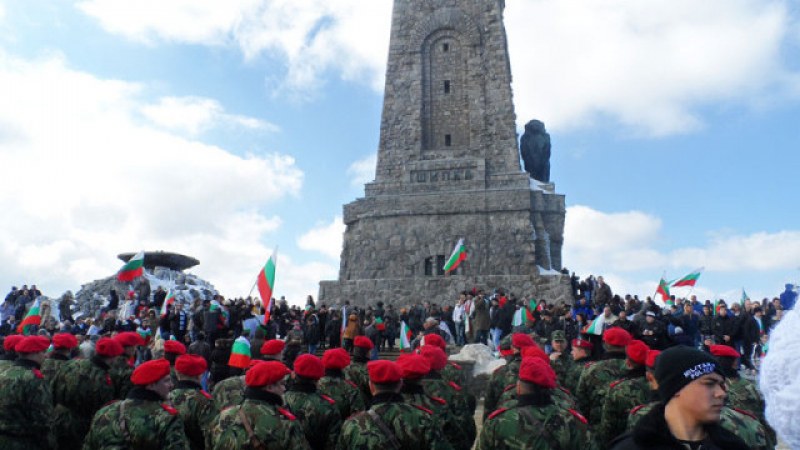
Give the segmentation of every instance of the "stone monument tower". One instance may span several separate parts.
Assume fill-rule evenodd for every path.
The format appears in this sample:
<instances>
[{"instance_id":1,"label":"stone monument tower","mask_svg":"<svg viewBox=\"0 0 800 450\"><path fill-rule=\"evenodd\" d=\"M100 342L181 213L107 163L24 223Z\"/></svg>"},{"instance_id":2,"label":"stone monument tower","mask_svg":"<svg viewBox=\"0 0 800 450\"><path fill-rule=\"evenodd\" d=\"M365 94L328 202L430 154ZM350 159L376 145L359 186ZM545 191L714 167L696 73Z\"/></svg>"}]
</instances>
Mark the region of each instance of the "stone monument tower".
<instances>
[{"instance_id":1,"label":"stone monument tower","mask_svg":"<svg viewBox=\"0 0 800 450\"><path fill-rule=\"evenodd\" d=\"M383 302L401 304L426 300L451 302L459 292L476 286L488 290L501 287L520 296L532 296L549 300L567 300L569 289L565 278L553 273L560 268L565 211L564 195L554 194L554 184L534 182L521 168L512 97L510 64L503 18L504 0L395 0L375 180L365 186L365 197L344 206L345 235L338 281L321 281L319 298L330 303L347 299L353 304ZM469 258L455 271L445 275L443 267L458 239L463 238Z\"/></svg>"}]
</instances>

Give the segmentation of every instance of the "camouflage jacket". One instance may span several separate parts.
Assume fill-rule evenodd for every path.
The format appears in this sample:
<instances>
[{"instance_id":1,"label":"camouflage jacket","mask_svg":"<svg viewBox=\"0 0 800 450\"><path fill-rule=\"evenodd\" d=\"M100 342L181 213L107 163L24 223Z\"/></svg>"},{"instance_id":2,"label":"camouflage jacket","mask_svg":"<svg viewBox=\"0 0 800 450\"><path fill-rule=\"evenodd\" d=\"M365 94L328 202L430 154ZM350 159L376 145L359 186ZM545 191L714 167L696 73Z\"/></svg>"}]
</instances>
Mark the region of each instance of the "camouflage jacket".
<instances>
[{"instance_id":1,"label":"camouflage jacket","mask_svg":"<svg viewBox=\"0 0 800 450\"><path fill-rule=\"evenodd\" d=\"M371 393L369 387L369 377L366 366L366 362L358 362L354 361L344 369L345 378L357 385L361 393L362 399L365 405L369 406L371 397Z\"/></svg>"},{"instance_id":2,"label":"camouflage jacket","mask_svg":"<svg viewBox=\"0 0 800 450\"><path fill-rule=\"evenodd\" d=\"M99 356L86 360L72 360L63 364L52 382L53 401L55 405L53 431L58 442L60 450L81 449L83 441L90 428L92 419L97 411L115 399L115 389L109 371L109 367Z\"/></svg>"},{"instance_id":3,"label":"camouflage jacket","mask_svg":"<svg viewBox=\"0 0 800 450\"><path fill-rule=\"evenodd\" d=\"M267 450L309 450L310 447L304 435L302 427L293 414L281 407L283 403L279 396L257 389L247 388L244 395L245 399L240 405L233 406L222 411L211 431L211 440L210 450L253 450L250 439L240 416L240 410L251 426L254 436Z\"/></svg>"},{"instance_id":4,"label":"camouflage jacket","mask_svg":"<svg viewBox=\"0 0 800 450\"><path fill-rule=\"evenodd\" d=\"M510 361L494 370L488 382L484 402L484 409L483 420L485 421L489 414L496 409L501 396L504 390L508 385L516 383L521 362L521 356L515 355Z\"/></svg>"},{"instance_id":5,"label":"camouflage jacket","mask_svg":"<svg viewBox=\"0 0 800 450\"><path fill-rule=\"evenodd\" d=\"M284 395L284 400L289 410L295 415L302 426L307 440L313 450L331 450L335 447L342 424L342 420L334 399L318 392L315 384L298 378L293 385Z\"/></svg>"},{"instance_id":6,"label":"camouflage jacket","mask_svg":"<svg viewBox=\"0 0 800 450\"><path fill-rule=\"evenodd\" d=\"M448 382L444 380L438 372L432 371L422 379L422 385L427 395L444 399L459 422L461 430L464 432L466 440L471 443L475 440L477 433L473 411L469 406L467 397L464 394L464 390L460 386L453 382Z\"/></svg>"},{"instance_id":7,"label":"camouflage jacket","mask_svg":"<svg viewBox=\"0 0 800 450\"><path fill-rule=\"evenodd\" d=\"M572 358L569 352L566 351L561 353L559 357L551 361L551 366L555 372L557 377L558 383L563 386L564 386L571 368L576 364Z\"/></svg>"},{"instance_id":8,"label":"camouflage jacket","mask_svg":"<svg viewBox=\"0 0 800 450\"><path fill-rule=\"evenodd\" d=\"M99 410L93 419L90 430L85 440L83 450L116 449L141 450L189 450L189 445L184 430L183 424L176 410L163 402L158 393L139 387L133 387L125 400L115 402Z\"/></svg>"},{"instance_id":9,"label":"camouflage jacket","mask_svg":"<svg viewBox=\"0 0 800 450\"><path fill-rule=\"evenodd\" d=\"M70 360L69 358L63 355L56 353L52 353L44 360L41 366L41 371L47 381L51 383L54 378L58 368L66 362Z\"/></svg>"},{"instance_id":10,"label":"camouflage jacket","mask_svg":"<svg viewBox=\"0 0 800 450\"><path fill-rule=\"evenodd\" d=\"M551 390L552 402L563 409L573 409L577 410L576 402L569 392L565 388L557 387ZM509 409L517 405L516 383L507 386L501 396L496 409L504 408Z\"/></svg>"},{"instance_id":11,"label":"camouflage jacket","mask_svg":"<svg viewBox=\"0 0 800 450\"><path fill-rule=\"evenodd\" d=\"M117 358L111 365L110 374L115 387L115 397L118 399L122 399L126 398L128 393L133 387L133 385L130 378L134 370L134 368L123 355Z\"/></svg>"},{"instance_id":12,"label":"camouflage jacket","mask_svg":"<svg viewBox=\"0 0 800 450\"><path fill-rule=\"evenodd\" d=\"M340 371L333 372L327 371L328 375L320 379L318 383L318 391L322 394L326 395L334 399L339 410L340 416L344 419L357 412L365 410L366 408L362 395L357 385L351 381L345 379Z\"/></svg>"},{"instance_id":13,"label":"camouflage jacket","mask_svg":"<svg viewBox=\"0 0 800 450\"><path fill-rule=\"evenodd\" d=\"M401 393L406 404L422 406L433 411L432 417L435 427L441 429L445 438L454 449L471 449L473 441L469 440L465 430L463 430L461 421L455 416L444 399L431 396L425 393L424 388L417 381L404 381Z\"/></svg>"},{"instance_id":14,"label":"camouflage jacket","mask_svg":"<svg viewBox=\"0 0 800 450\"><path fill-rule=\"evenodd\" d=\"M684 448L684 446L672 436L664 418L664 405L660 402L652 402L646 405L640 405L632 410L628 419L629 432L615 438L608 448ZM765 443L763 439L754 441L750 430L738 428L734 431L732 427L739 427L743 419L739 414L736 422L731 420L730 412L726 406L722 412L720 423L706 425L707 436L702 443L702 449L722 449L727 450L762 449L759 443Z\"/></svg>"},{"instance_id":15,"label":"camouflage jacket","mask_svg":"<svg viewBox=\"0 0 800 450\"><path fill-rule=\"evenodd\" d=\"M41 373L38 364L28 359L18 359L11 365L5 368L0 375L0 448L5 450L42 449L55 448L55 439L51 432L53 410L50 386Z\"/></svg>"},{"instance_id":16,"label":"camouflage jacket","mask_svg":"<svg viewBox=\"0 0 800 450\"><path fill-rule=\"evenodd\" d=\"M572 365L567 370L564 381L562 385L573 393L576 392L577 387L580 377L585 369L596 362L588 358L587 358L577 361L573 361Z\"/></svg>"},{"instance_id":17,"label":"camouflage jacket","mask_svg":"<svg viewBox=\"0 0 800 450\"><path fill-rule=\"evenodd\" d=\"M492 413L484 424L477 445L477 450L537 450L568 449L593 450L597 449L588 430L586 419L574 410L564 410L547 400L539 399L532 395L520 396L517 406L509 409L501 408Z\"/></svg>"},{"instance_id":18,"label":"camouflage jacket","mask_svg":"<svg viewBox=\"0 0 800 450\"><path fill-rule=\"evenodd\" d=\"M192 450L203 450L206 445L206 435L217 418L218 412L212 396L208 393L195 381L179 380L174 389L169 395L169 399L175 409L177 409L184 426L184 430Z\"/></svg>"},{"instance_id":19,"label":"camouflage jacket","mask_svg":"<svg viewBox=\"0 0 800 450\"><path fill-rule=\"evenodd\" d=\"M625 365L625 353L606 353L603 359L584 369L575 392L575 396L580 410L584 413L590 425L594 426L600 423L602 411L602 406L608 386L614 381L622 377L629 369Z\"/></svg>"},{"instance_id":20,"label":"camouflage jacket","mask_svg":"<svg viewBox=\"0 0 800 450\"><path fill-rule=\"evenodd\" d=\"M765 403L762 395L754 382L740 377L732 378L727 378L728 390L727 404L733 408L748 411L754 415L762 424L766 431L768 443L772 445L776 445L777 439L775 432L766 420L765 413Z\"/></svg>"},{"instance_id":21,"label":"camouflage jacket","mask_svg":"<svg viewBox=\"0 0 800 450\"><path fill-rule=\"evenodd\" d=\"M457 363L448 361L448 363L440 372L443 379L448 382L460 387L466 385L467 381L467 375L465 370ZM470 392L463 390L462 393L467 400L467 404L470 409L470 414L474 415L477 404L477 398Z\"/></svg>"},{"instance_id":22,"label":"camouflage jacket","mask_svg":"<svg viewBox=\"0 0 800 450\"><path fill-rule=\"evenodd\" d=\"M433 412L427 408L417 405L410 405L403 402L403 398L400 394L388 393L380 393L373 398L373 404L369 411L374 413L360 412L344 421L336 448L340 450L364 450L383 449L387 450L414 449L448 450L452 448L441 432L432 416ZM391 432L399 446L392 445L392 437L387 435L373 417L372 413L376 415Z\"/></svg>"},{"instance_id":23,"label":"camouflage jacket","mask_svg":"<svg viewBox=\"0 0 800 450\"><path fill-rule=\"evenodd\" d=\"M599 425L595 428L594 433L598 442L604 445L627 430L627 418L633 408L648 401L651 390L645 376L638 371L629 373L629 377L615 381L609 386L601 411L601 419Z\"/></svg>"},{"instance_id":24,"label":"camouflage jacket","mask_svg":"<svg viewBox=\"0 0 800 450\"><path fill-rule=\"evenodd\" d=\"M245 384L243 376L236 376L234 377L227 378L214 385L213 392L214 401L216 406L219 410L223 410L229 407L239 405L244 401Z\"/></svg>"}]
</instances>

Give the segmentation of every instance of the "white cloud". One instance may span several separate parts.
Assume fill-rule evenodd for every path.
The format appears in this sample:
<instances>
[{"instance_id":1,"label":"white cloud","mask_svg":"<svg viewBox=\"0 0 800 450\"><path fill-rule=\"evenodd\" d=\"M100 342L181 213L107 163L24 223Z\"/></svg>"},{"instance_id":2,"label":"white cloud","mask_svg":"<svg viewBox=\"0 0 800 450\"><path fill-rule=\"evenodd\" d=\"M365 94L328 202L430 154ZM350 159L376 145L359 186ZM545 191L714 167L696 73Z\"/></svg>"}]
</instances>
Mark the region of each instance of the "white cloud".
<instances>
[{"instance_id":1,"label":"white cloud","mask_svg":"<svg viewBox=\"0 0 800 450\"><path fill-rule=\"evenodd\" d=\"M280 218L265 212L280 199L298 194L304 177L291 157L280 154L237 156L222 148L185 138L141 123L139 113L145 105L142 97L147 87L138 83L103 79L72 69L58 56L31 62L0 52L0 164L5 170L0 180L0 209L7 212L0 217L0 261L3 281L6 285L37 282L53 289L74 289L81 283L110 275L120 266L116 253L141 249L162 249L189 254L202 260L197 270L224 292L237 290L271 250L262 244L281 224Z\"/></svg>"},{"instance_id":2,"label":"white cloud","mask_svg":"<svg viewBox=\"0 0 800 450\"><path fill-rule=\"evenodd\" d=\"M508 2L505 14L514 79L515 102L520 123L538 117L554 130L588 127L606 117L634 133L654 136L689 132L703 126L701 107L719 103L756 104L768 99L782 99L790 91L799 96L800 76L787 70L781 51L788 41L797 40L789 8L785 1L731 0L658 0L645 3L636 0L564 1L531 0ZM101 23L106 30L144 43L160 40L208 45L237 45L248 60L266 53L286 60L286 72L278 77L276 91L303 96L317 91L330 70L344 79L365 83L380 93L382 89L387 54L392 1L388 0L241 0L233 2L186 0L165 2L146 0L132 4L114 0L85 0L78 7Z\"/></svg>"},{"instance_id":3,"label":"white cloud","mask_svg":"<svg viewBox=\"0 0 800 450\"><path fill-rule=\"evenodd\" d=\"M690 265L692 261L702 261L709 270L725 271L748 270L765 271L800 267L800 231L782 231L775 233L758 232L750 235L714 235L706 248L691 248L679 249L671 253L671 260L678 265Z\"/></svg>"},{"instance_id":4,"label":"white cloud","mask_svg":"<svg viewBox=\"0 0 800 450\"><path fill-rule=\"evenodd\" d=\"M357 187L363 187L364 184L371 182L375 180L375 173L377 162L377 153L374 153L364 158L356 161L349 166L346 173L351 177L351 185Z\"/></svg>"},{"instance_id":5,"label":"white cloud","mask_svg":"<svg viewBox=\"0 0 800 450\"><path fill-rule=\"evenodd\" d=\"M319 252L333 259L338 260L341 254L345 229L346 228L340 216L336 216L331 223L318 226L302 235L298 240L298 246L305 250L310 250Z\"/></svg>"},{"instance_id":6,"label":"white cloud","mask_svg":"<svg viewBox=\"0 0 800 450\"><path fill-rule=\"evenodd\" d=\"M276 125L256 118L226 113L217 100L200 97L163 97L156 104L146 105L141 108L142 114L153 123L170 130L187 132L191 135L195 135L212 127L223 125L231 125L254 130L275 131L279 129Z\"/></svg>"}]
</instances>

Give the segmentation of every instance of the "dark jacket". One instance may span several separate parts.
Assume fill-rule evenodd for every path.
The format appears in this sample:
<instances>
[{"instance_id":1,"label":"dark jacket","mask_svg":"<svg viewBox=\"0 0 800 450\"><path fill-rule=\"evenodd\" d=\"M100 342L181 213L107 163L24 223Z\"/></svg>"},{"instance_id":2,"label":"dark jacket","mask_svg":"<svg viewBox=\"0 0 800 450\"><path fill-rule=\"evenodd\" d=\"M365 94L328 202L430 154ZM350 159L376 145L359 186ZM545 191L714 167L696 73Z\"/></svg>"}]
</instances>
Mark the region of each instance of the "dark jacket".
<instances>
[{"instance_id":1,"label":"dark jacket","mask_svg":"<svg viewBox=\"0 0 800 450\"><path fill-rule=\"evenodd\" d=\"M634 429L614 439L609 447L613 450L672 450L686 450L687 448L670 433L669 428L664 418L664 405L659 404L640 420ZM736 436L718 425L717 424L706 426L707 436L702 445L702 450L745 450L749 447Z\"/></svg>"}]
</instances>

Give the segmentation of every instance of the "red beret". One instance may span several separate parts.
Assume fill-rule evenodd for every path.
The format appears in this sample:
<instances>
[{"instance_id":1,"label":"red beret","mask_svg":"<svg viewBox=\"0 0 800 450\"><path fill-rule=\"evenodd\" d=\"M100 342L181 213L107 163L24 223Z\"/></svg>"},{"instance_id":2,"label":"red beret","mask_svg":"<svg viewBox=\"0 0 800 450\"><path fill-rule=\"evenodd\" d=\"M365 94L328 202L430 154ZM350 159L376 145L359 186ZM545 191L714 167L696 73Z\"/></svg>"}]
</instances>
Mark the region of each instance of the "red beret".
<instances>
[{"instance_id":1,"label":"red beret","mask_svg":"<svg viewBox=\"0 0 800 450\"><path fill-rule=\"evenodd\" d=\"M145 341L138 333L134 332L123 332L112 337L124 347L136 346L140 346L145 345Z\"/></svg>"},{"instance_id":2,"label":"red beret","mask_svg":"<svg viewBox=\"0 0 800 450\"><path fill-rule=\"evenodd\" d=\"M429 362L424 356L417 354L404 354L398 358L397 363L401 370L403 379L415 380L423 377L429 373L431 369L431 366Z\"/></svg>"},{"instance_id":3,"label":"red beret","mask_svg":"<svg viewBox=\"0 0 800 450\"><path fill-rule=\"evenodd\" d=\"M641 365L645 365L646 363L648 353L650 349L645 343L639 340L632 340L626 348L626 352L627 356L633 363Z\"/></svg>"},{"instance_id":4,"label":"red beret","mask_svg":"<svg viewBox=\"0 0 800 450\"><path fill-rule=\"evenodd\" d=\"M139 386L146 386L159 381L165 377L170 375L170 363L165 359L158 359L149 361L143 363L134 369L130 379L133 384Z\"/></svg>"},{"instance_id":5,"label":"red beret","mask_svg":"<svg viewBox=\"0 0 800 450\"><path fill-rule=\"evenodd\" d=\"M194 377L201 375L207 370L207 362L202 356L196 355L185 354L178 357L175 362L175 370L179 373L187 376Z\"/></svg>"},{"instance_id":6,"label":"red beret","mask_svg":"<svg viewBox=\"0 0 800 450\"><path fill-rule=\"evenodd\" d=\"M431 345L436 346L444 350L446 347L446 343L444 339L440 335L436 334L428 334L423 337L423 345Z\"/></svg>"},{"instance_id":7,"label":"red beret","mask_svg":"<svg viewBox=\"0 0 800 450\"><path fill-rule=\"evenodd\" d=\"M424 346L420 348L420 354L427 359L430 365L431 370L439 371L443 369L447 364L447 356L441 348L432 346Z\"/></svg>"},{"instance_id":8,"label":"red beret","mask_svg":"<svg viewBox=\"0 0 800 450\"><path fill-rule=\"evenodd\" d=\"M619 327L610 328L603 333L603 341L609 345L619 347L624 347L628 345L632 339L632 336L625 330Z\"/></svg>"},{"instance_id":9,"label":"red beret","mask_svg":"<svg viewBox=\"0 0 800 450\"><path fill-rule=\"evenodd\" d=\"M532 338L528 335L523 333L514 333L512 336L511 343L512 347L519 349L523 349L523 348L536 345Z\"/></svg>"},{"instance_id":10,"label":"red beret","mask_svg":"<svg viewBox=\"0 0 800 450\"><path fill-rule=\"evenodd\" d=\"M168 340L164 342L164 353L170 353L180 355L186 355L186 349L185 345L177 341L173 340Z\"/></svg>"},{"instance_id":11,"label":"red beret","mask_svg":"<svg viewBox=\"0 0 800 450\"><path fill-rule=\"evenodd\" d=\"M99 356L108 357L116 357L121 355L125 352L121 344L115 340L111 338L104 337L98 340L95 346L95 354Z\"/></svg>"},{"instance_id":12,"label":"red beret","mask_svg":"<svg viewBox=\"0 0 800 450\"><path fill-rule=\"evenodd\" d=\"M723 357L739 358L741 355L733 348L729 346L725 345L712 345L709 347L712 355L716 356Z\"/></svg>"},{"instance_id":13,"label":"red beret","mask_svg":"<svg viewBox=\"0 0 800 450\"><path fill-rule=\"evenodd\" d=\"M572 340L572 347L579 348L583 348L588 350L592 350L593 349L593 345L590 341L579 338Z\"/></svg>"},{"instance_id":14,"label":"red beret","mask_svg":"<svg viewBox=\"0 0 800 450\"><path fill-rule=\"evenodd\" d=\"M529 359L533 358L536 359L540 359L545 362L549 365L550 364L548 355L537 345L535 345L524 348L521 353L523 359Z\"/></svg>"},{"instance_id":15,"label":"red beret","mask_svg":"<svg viewBox=\"0 0 800 450\"><path fill-rule=\"evenodd\" d=\"M284 379L291 371L283 363L276 361L261 361L248 370L245 376L245 382L248 387L260 387L274 384Z\"/></svg>"},{"instance_id":16,"label":"red beret","mask_svg":"<svg viewBox=\"0 0 800 450\"><path fill-rule=\"evenodd\" d=\"M277 356L284 350L285 344L283 340L275 339L270 339L272 340L265 341L260 349L260 354L266 356Z\"/></svg>"},{"instance_id":17,"label":"red beret","mask_svg":"<svg viewBox=\"0 0 800 450\"><path fill-rule=\"evenodd\" d=\"M24 339L24 335L14 334L15 335L10 335L5 338L4 343L4 349L8 352L13 352L17 343Z\"/></svg>"},{"instance_id":18,"label":"red beret","mask_svg":"<svg viewBox=\"0 0 800 450\"><path fill-rule=\"evenodd\" d=\"M297 376L313 380L318 380L324 376L324 367L322 361L317 356L310 354L304 354L297 357L294 363L294 371Z\"/></svg>"},{"instance_id":19,"label":"red beret","mask_svg":"<svg viewBox=\"0 0 800 450\"><path fill-rule=\"evenodd\" d=\"M322 358L322 363L326 369L342 369L350 365L351 359L347 351L342 348L336 348L325 351Z\"/></svg>"},{"instance_id":20,"label":"red beret","mask_svg":"<svg viewBox=\"0 0 800 450\"><path fill-rule=\"evenodd\" d=\"M368 362L367 367L370 381L376 384L390 384L399 382L402 378L402 371L396 362L385 360L377 360Z\"/></svg>"},{"instance_id":21,"label":"red beret","mask_svg":"<svg viewBox=\"0 0 800 450\"><path fill-rule=\"evenodd\" d=\"M72 349L78 346L77 338L73 334L69 333L58 333L53 336L53 344L54 348L68 349Z\"/></svg>"},{"instance_id":22,"label":"red beret","mask_svg":"<svg viewBox=\"0 0 800 450\"><path fill-rule=\"evenodd\" d=\"M372 350L374 346L373 342L368 338L366 336L360 335L354 339L354 346L357 347L363 348L368 350Z\"/></svg>"},{"instance_id":23,"label":"red beret","mask_svg":"<svg viewBox=\"0 0 800 450\"><path fill-rule=\"evenodd\" d=\"M504 349L500 348L499 351L500 356L506 357L507 356L513 355L513 350L509 348L510 349Z\"/></svg>"},{"instance_id":24,"label":"red beret","mask_svg":"<svg viewBox=\"0 0 800 450\"><path fill-rule=\"evenodd\" d=\"M520 366L519 373L519 379L524 381L529 382L548 389L552 389L556 387L556 374L549 364L539 358L524 358Z\"/></svg>"},{"instance_id":25,"label":"red beret","mask_svg":"<svg viewBox=\"0 0 800 450\"><path fill-rule=\"evenodd\" d=\"M41 336L27 336L15 344L15 352L24 354L44 352L50 345L50 341L48 338Z\"/></svg>"},{"instance_id":26,"label":"red beret","mask_svg":"<svg viewBox=\"0 0 800 450\"><path fill-rule=\"evenodd\" d=\"M658 350L649 350L647 356L646 363L646 367L653 369L655 368L655 362L657 357L661 352Z\"/></svg>"}]
</instances>

